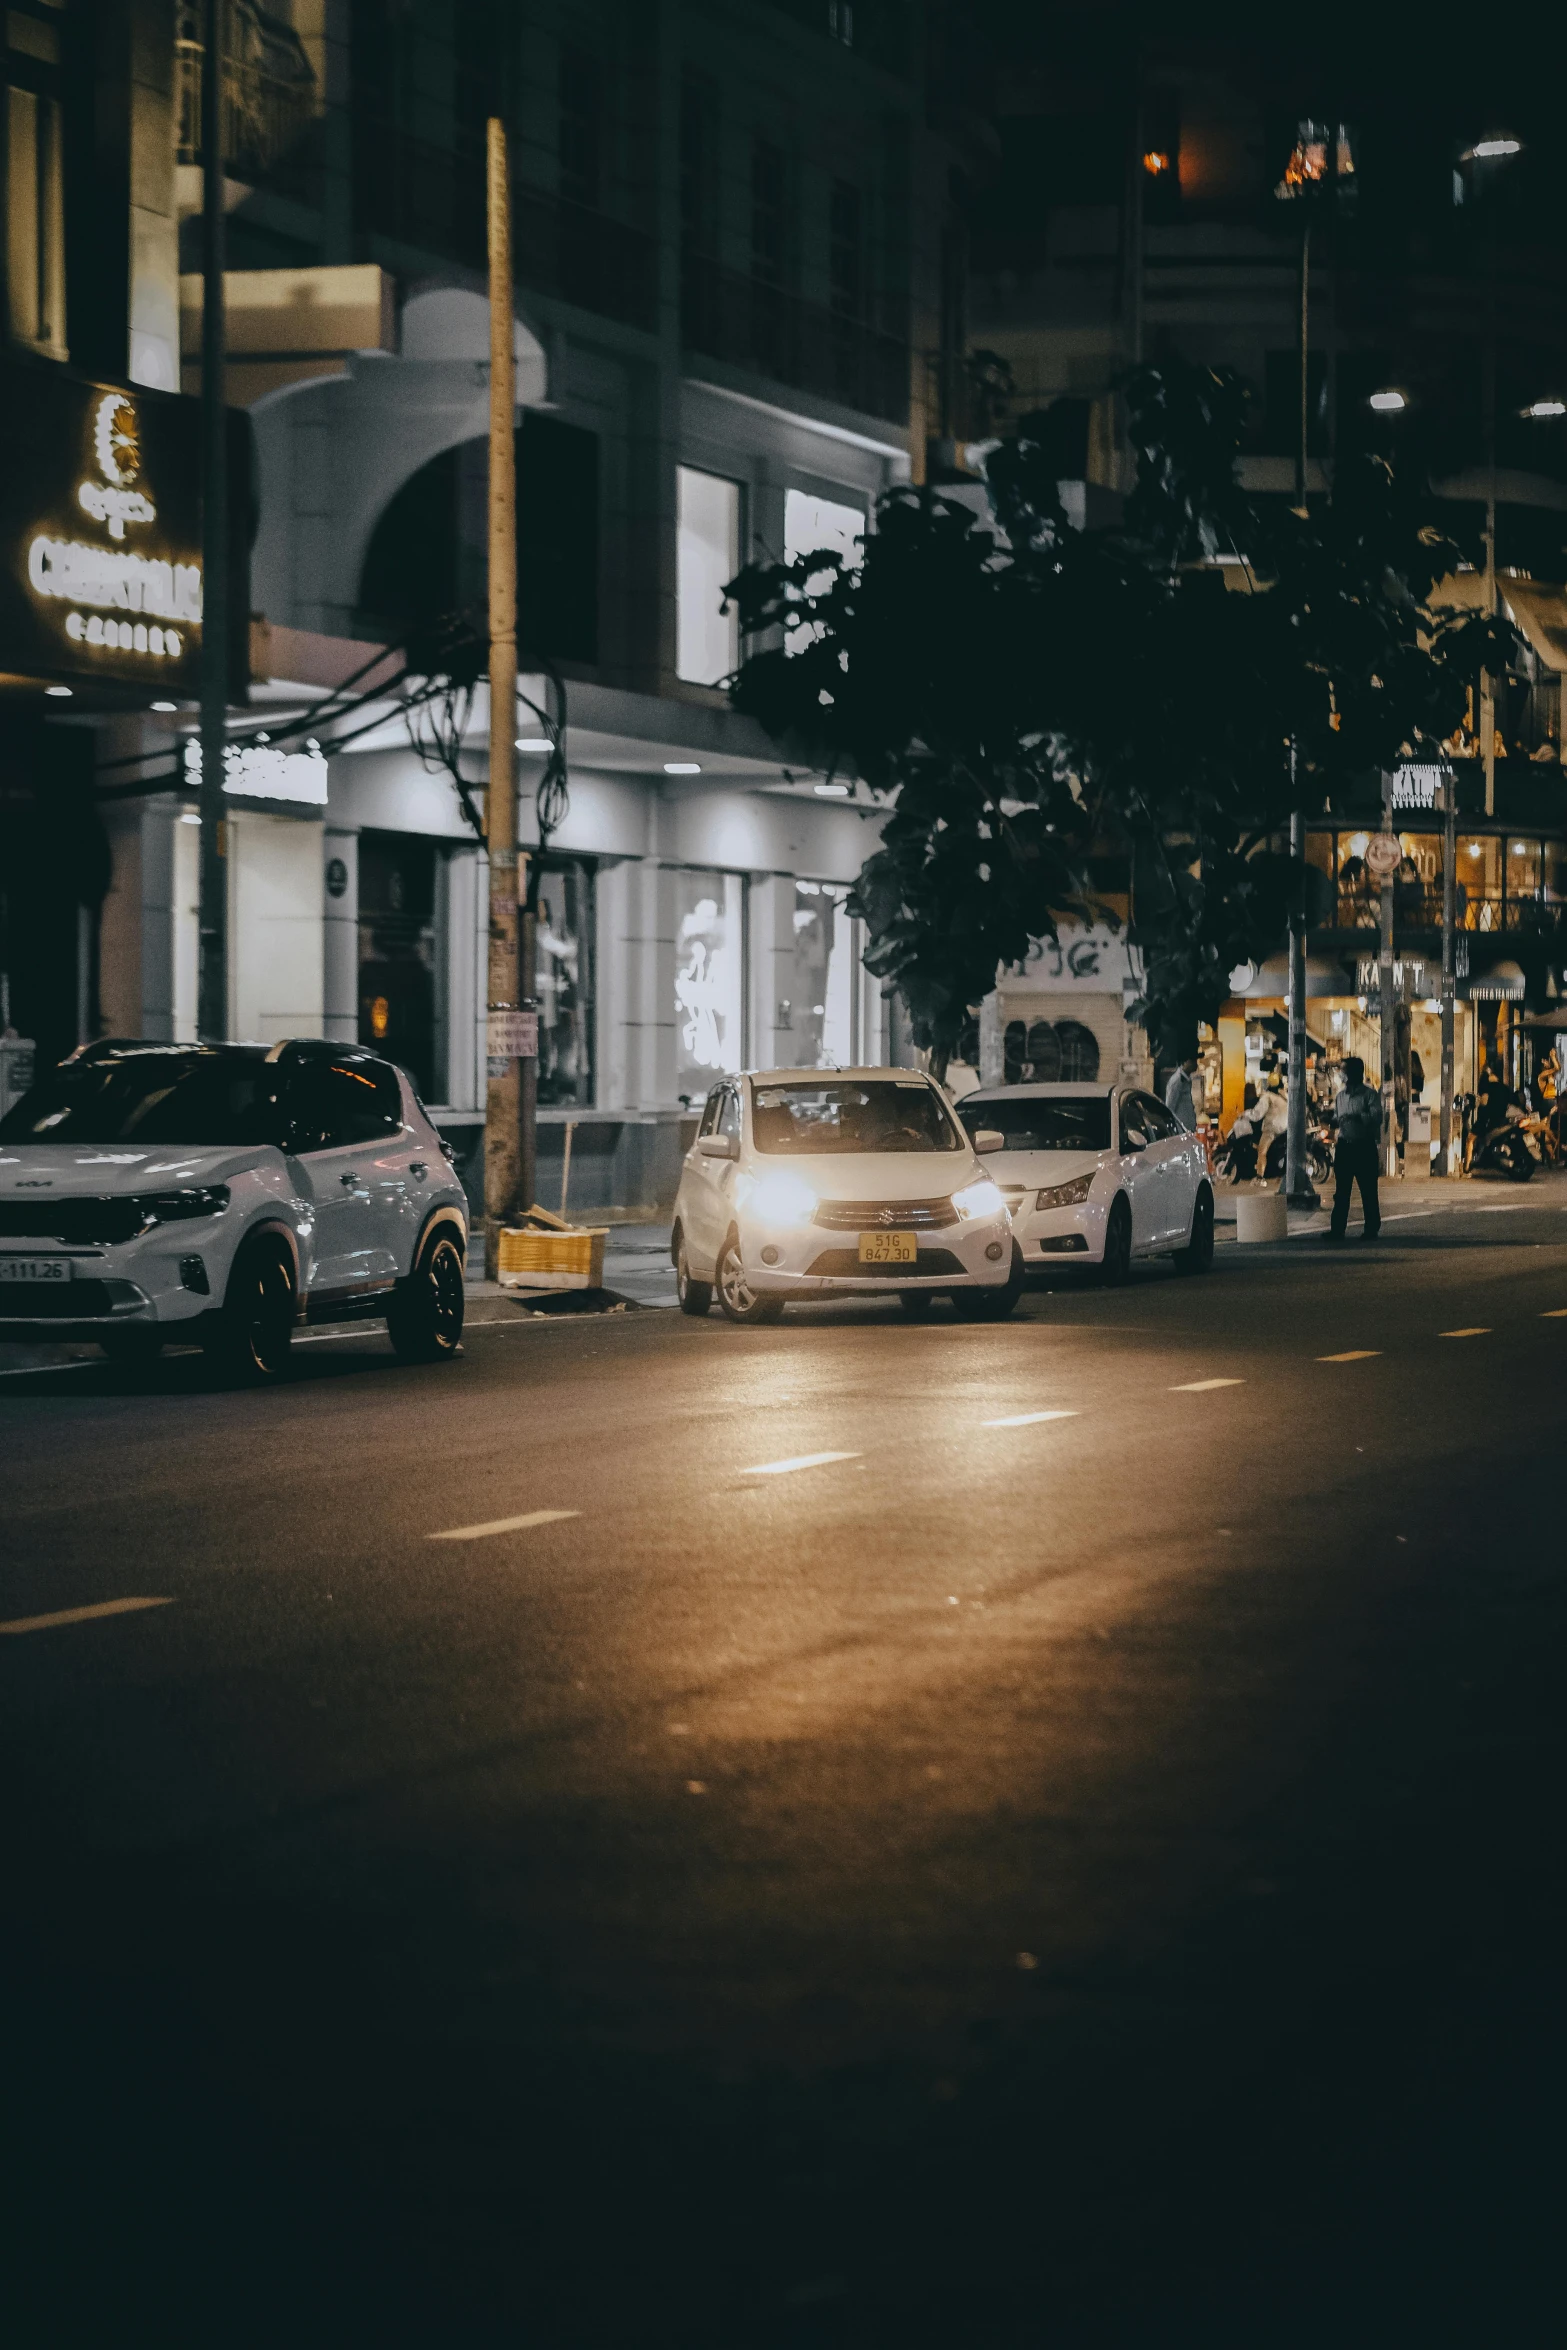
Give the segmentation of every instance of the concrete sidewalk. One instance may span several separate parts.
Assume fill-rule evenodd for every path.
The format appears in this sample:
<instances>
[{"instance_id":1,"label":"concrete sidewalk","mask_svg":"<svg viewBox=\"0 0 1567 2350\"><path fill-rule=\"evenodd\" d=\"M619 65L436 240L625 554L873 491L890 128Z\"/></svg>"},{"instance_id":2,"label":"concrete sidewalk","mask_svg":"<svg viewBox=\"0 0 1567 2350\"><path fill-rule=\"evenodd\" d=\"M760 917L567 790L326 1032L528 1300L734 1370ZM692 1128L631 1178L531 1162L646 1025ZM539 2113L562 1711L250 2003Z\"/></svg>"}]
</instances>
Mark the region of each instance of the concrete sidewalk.
<instances>
[{"instance_id":1,"label":"concrete sidewalk","mask_svg":"<svg viewBox=\"0 0 1567 2350\"><path fill-rule=\"evenodd\" d=\"M1567 1171L1538 1170L1532 1180L1525 1184L1471 1177L1420 1180L1386 1179L1378 1186L1384 1226L1466 1210L1478 1212L1549 1208L1567 1209ZM1328 1231L1333 1187L1331 1181L1322 1189L1322 1205L1317 1211L1288 1211L1288 1237L1292 1240ZM1235 1245L1236 1191L1220 1183L1215 1185L1217 1235L1221 1244ZM1352 1239L1360 1232L1360 1205L1357 1193L1352 1205L1349 1230Z\"/></svg>"}]
</instances>

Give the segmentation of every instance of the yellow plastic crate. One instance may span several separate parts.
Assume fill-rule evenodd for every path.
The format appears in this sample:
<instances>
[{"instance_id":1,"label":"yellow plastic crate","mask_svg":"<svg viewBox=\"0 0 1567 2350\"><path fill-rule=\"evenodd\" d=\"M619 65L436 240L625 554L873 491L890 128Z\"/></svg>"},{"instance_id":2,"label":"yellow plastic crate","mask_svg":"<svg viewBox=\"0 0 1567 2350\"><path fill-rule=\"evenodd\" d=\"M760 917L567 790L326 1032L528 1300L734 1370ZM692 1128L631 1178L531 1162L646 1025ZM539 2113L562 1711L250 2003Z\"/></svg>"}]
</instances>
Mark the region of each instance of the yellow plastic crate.
<instances>
[{"instance_id":1,"label":"yellow plastic crate","mask_svg":"<svg viewBox=\"0 0 1567 2350\"><path fill-rule=\"evenodd\" d=\"M608 1228L573 1228L557 1231L503 1227L499 1235L498 1281L501 1287L533 1290L602 1287L604 1251Z\"/></svg>"}]
</instances>

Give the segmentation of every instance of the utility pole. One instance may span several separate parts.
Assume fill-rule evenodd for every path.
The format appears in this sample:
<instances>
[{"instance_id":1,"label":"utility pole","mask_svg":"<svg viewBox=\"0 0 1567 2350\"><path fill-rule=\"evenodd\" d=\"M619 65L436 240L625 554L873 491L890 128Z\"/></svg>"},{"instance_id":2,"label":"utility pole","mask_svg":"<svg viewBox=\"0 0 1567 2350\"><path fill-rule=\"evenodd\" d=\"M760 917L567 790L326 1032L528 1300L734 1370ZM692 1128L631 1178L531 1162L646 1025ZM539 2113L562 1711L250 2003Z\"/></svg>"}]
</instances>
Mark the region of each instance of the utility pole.
<instances>
[{"instance_id":1,"label":"utility pole","mask_svg":"<svg viewBox=\"0 0 1567 2350\"><path fill-rule=\"evenodd\" d=\"M1289 1089L1287 1111L1285 1184L1287 1205L1313 1211L1322 1204L1310 1177L1307 1153L1306 1056L1306 1000L1305 815L1297 806L1290 820L1290 855L1297 869L1297 894L1292 904L1288 951L1288 1057ZM1292 743L1292 773L1296 759Z\"/></svg>"},{"instance_id":2,"label":"utility pole","mask_svg":"<svg viewBox=\"0 0 1567 2350\"><path fill-rule=\"evenodd\" d=\"M201 755L199 893L198 1035L205 1041L222 1041L228 1034L227 872L224 794L229 650L227 421L225 400L224 195L223 102L226 0L204 0L201 114L203 177L202 457L203 550L200 727Z\"/></svg>"},{"instance_id":3,"label":"utility pole","mask_svg":"<svg viewBox=\"0 0 1567 2350\"><path fill-rule=\"evenodd\" d=\"M525 1163L523 1055L536 1073L536 1038L526 1036L519 968L519 887L515 732L517 660L514 343L509 182L505 125L491 116L486 134L490 325L488 598L489 620L489 760L486 818L490 886L485 1155L485 1266L490 1279L498 1272L500 1228L530 1205L532 1168Z\"/></svg>"},{"instance_id":4,"label":"utility pole","mask_svg":"<svg viewBox=\"0 0 1567 2350\"><path fill-rule=\"evenodd\" d=\"M1307 485L1309 412L1308 393L1309 360L1308 353L1311 215L1309 205L1303 206L1303 223L1300 256L1298 299L1299 435L1296 457L1296 490L1295 511L1303 520L1309 517Z\"/></svg>"},{"instance_id":5,"label":"utility pole","mask_svg":"<svg viewBox=\"0 0 1567 2350\"><path fill-rule=\"evenodd\" d=\"M1444 1177L1452 1175L1453 1113L1455 1069L1456 918L1457 784L1455 771L1449 766L1445 774L1441 1005L1441 1029L1440 1168Z\"/></svg>"}]
</instances>

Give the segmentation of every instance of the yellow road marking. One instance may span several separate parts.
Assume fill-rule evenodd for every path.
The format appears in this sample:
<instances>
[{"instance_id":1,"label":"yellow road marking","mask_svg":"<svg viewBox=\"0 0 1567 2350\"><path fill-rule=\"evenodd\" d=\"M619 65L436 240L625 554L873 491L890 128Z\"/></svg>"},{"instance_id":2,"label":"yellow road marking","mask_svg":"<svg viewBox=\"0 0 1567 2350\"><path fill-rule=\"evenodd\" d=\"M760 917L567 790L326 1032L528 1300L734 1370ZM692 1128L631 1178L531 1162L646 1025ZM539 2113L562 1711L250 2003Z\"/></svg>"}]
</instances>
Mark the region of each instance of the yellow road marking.
<instances>
[{"instance_id":1,"label":"yellow road marking","mask_svg":"<svg viewBox=\"0 0 1567 2350\"><path fill-rule=\"evenodd\" d=\"M1446 1331L1439 1334L1442 1338L1464 1338L1476 1335L1490 1334L1490 1326L1473 1326Z\"/></svg>"},{"instance_id":2,"label":"yellow road marking","mask_svg":"<svg viewBox=\"0 0 1567 2350\"><path fill-rule=\"evenodd\" d=\"M1376 1358L1382 1350L1348 1350L1340 1353L1327 1355L1317 1358L1318 1361L1328 1363L1341 1363Z\"/></svg>"},{"instance_id":3,"label":"yellow road marking","mask_svg":"<svg viewBox=\"0 0 1567 2350\"><path fill-rule=\"evenodd\" d=\"M581 1514L574 1510L544 1509L498 1520L433 1533L426 1538L433 1540L465 1541L517 1531L576 1517Z\"/></svg>"},{"instance_id":4,"label":"yellow road marking","mask_svg":"<svg viewBox=\"0 0 1567 2350\"><path fill-rule=\"evenodd\" d=\"M991 1428L1004 1428L1019 1427L1078 1416L1074 1410L1046 1410L1003 1417L985 1421L980 1425Z\"/></svg>"},{"instance_id":5,"label":"yellow road marking","mask_svg":"<svg viewBox=\"0 0 1567 2350\"><path fill-rule=\"evenodd\" d=\"M862 1457L858 1452L825 1451L802 1456L796 1456L764 1464L757 1464L738 1472L742 1474L777 1475Z\"/></svg>"},{"instance_id":6,"label":"yellow road marking","mask_svg":"<svg viewBox=\"0 0 1567 2350\"><path fill-rule=\"evenodd\" d=\"M1240 1378L1219 1377L1179 1384L1171 1388L1170 1392L1202 1392L1246 1383Z\"/></svg>"},{"instance_id":7,"label":"yellow road marking","mask_svg":"<svg viewBox=\"0 0 1567 2350\"><path fill-rule=\"evenodd\" d=\"M174 1603L169 1597L131 1597L1 1622L0 1635L16 1635L144 1610L159 1608Z\"/></svg>"}]
</instances>

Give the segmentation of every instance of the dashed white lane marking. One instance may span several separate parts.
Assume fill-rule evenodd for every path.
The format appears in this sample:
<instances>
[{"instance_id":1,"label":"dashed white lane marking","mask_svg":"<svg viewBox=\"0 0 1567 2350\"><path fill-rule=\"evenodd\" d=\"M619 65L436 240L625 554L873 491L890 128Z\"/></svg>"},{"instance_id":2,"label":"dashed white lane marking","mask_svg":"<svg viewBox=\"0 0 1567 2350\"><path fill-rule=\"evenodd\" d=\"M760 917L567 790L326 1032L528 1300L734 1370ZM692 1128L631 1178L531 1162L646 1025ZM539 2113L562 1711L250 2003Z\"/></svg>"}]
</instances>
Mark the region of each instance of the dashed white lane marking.
<instances>
[{"instance_id":1,"label":"dashed white lane marking","mask_svg":"<svg viewBox=\"0 0 1567 2350\"><path fill-rule=\"evenodd\" d=\"M130 1597L1 1622L0 1635L19 1635L133 1612L159 1608L174 1603L170 1597Z\"/></svg>"},{"instance_id":2,"label":"dashed white lane marking","mask_svg":"<svg viewBox=\"0 0 1567 2350\"><path fill-rule=\"evenodd\" d=\"M1349 1350L1316 1358L1318 1361L1328 1363L1342 1363L1377 1358L1382 1350L1362 1350Z\"/></svg>"},{"instance_id":3,"label":"dashed white lane marking","mask_svg":"<svg viewBox=\"0 0 1567 2350\"><path fill-rule=\"evenodd\" d=\"M1047 1410L1008 1416L985 1421L980 1425L991 1428L1005 1428L1020 1427L1078 1416L1074 1410Z\"/></svg>"},{"instance_id":4,"label":"dashed white lane marking","mask_svg":"<svg viewBox=\"0 0 1567 2350\"><path fill-rule=\"evenodd\" d=\"M498 1520L432 1533L427 1538L433 1540L466 1541L518 1531L577 1517L581 1514L575 1510L543 1509Z\"/></svg>"},{"instance_id":5,"label":"dashed white lane marking","mask_svg":"<svg viewBox=\"0 0 1567 2350\"><path fill-rule=\"evenodd\" d=\"M1445 1331L1439 1334L1442 1338L1465 1338L1477 1335L1490 1334L1490 1326L1472 1326Z\"/></svg>"},{"instance_id":6,"label":"dashed white lane marking","mask_svg":"<svg viewBox=\"0 0 1567 2350\"><path fill-rule=\"evenodd\" d=\"M1170 1391L1197 1393L1246 1383L1242 1378L1218 1377L1175 1385Z\"/></svg>"},{"instance_id":7,"label":"dashed white lane marking","mask_svg":"<svg viewBox=\"0 0 1567 2350\"><path fill-rule=\"evenodd\" d=\"M792 1457L764 1464L756 1464L738 1473L760 1475L778 1475L862 1457L859 1452L825 1451L806 1455Z\"/></svg>"}]
</instances>

